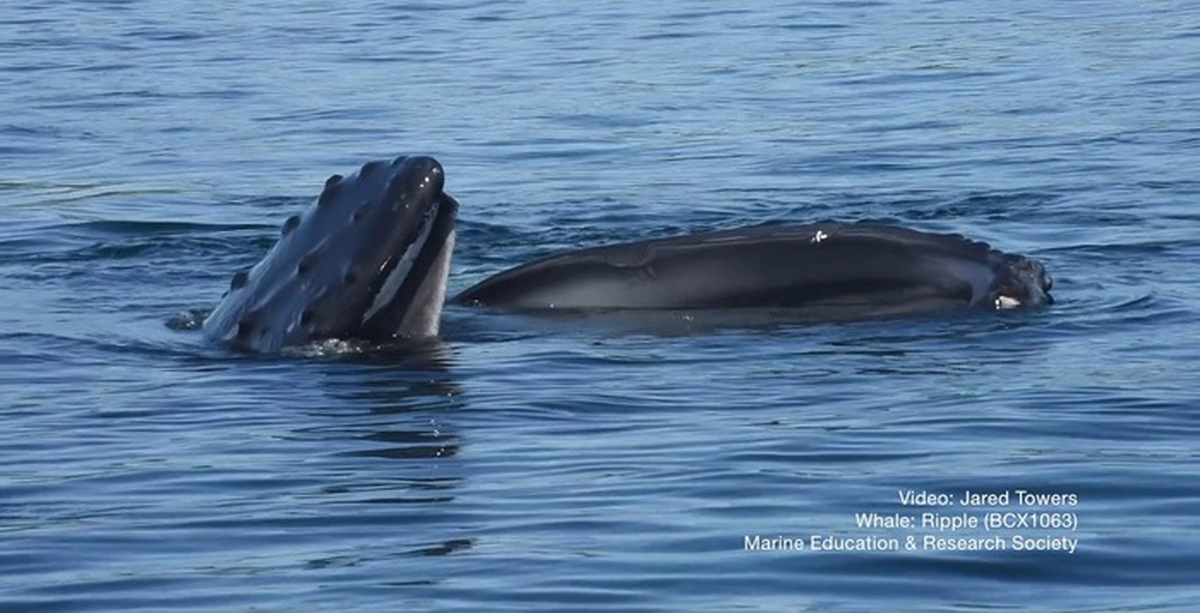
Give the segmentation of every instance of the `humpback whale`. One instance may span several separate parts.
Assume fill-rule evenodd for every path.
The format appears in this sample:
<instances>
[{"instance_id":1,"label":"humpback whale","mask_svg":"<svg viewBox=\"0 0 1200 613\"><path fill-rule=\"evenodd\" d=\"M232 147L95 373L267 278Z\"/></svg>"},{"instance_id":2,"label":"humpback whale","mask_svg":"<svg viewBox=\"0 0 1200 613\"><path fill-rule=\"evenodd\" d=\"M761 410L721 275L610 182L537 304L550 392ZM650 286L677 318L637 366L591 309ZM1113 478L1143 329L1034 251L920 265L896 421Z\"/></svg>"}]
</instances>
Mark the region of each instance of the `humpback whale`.
<instances>
[{"instance_id":1,"label":"humpback whale","mask_svg":"<svg viewBox=\"0 0 1200 613\"><path fill-rule=\"evenodd\" d=\"M494 274L449 300L460 305L520 312L773 309L785 311L799 321L839 321L975 309L1002 310L1051 304L1052 280L1040 262L955 234L931 233L884 224L825 222L798 226L765 226L639 241L584 249L547 257ZM328 338L377 341L437 336L454 242L458 203L444 191L444 168L430 156L399 157L392 161L371 161L349 176L331 175L315 204L284 222L279 240L256 266L234 275L227 293L201 326L206 337L244 351L271 352Z\"/></svg>"}]
</instances>

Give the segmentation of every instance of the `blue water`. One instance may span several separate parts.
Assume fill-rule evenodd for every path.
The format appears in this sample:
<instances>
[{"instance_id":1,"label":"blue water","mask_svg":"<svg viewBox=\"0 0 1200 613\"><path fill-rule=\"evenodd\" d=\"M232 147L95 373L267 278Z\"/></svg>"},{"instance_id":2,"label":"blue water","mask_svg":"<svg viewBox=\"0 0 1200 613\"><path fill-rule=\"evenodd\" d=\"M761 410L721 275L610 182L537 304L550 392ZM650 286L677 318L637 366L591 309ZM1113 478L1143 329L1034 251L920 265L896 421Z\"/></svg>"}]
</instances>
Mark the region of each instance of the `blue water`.
<instances>
[{"instance_id":1,"label":"blue water","mask_svg":"<svg viewBox=\"0 0 1200 613\"><path fill-rule=\"evenodd\" d=\"M638 2L218 3L59 0L0 4L0 573L0 609L16 611L576 610L771 611L1183 611L1200 606L1200 315L1196 265L1200 260L1200 5L1181 1L1044 3L853 1ZM1058 302L1047 310L838 325L719 328L653 335L600 322L537 321L449 309L443 342L421 355L245 357L164 323L215 303L233 271L255 262L273 241L283 218L310 203L327 175L405 152L435 155L447 168L448 190L462 202L452 291L502 268L564 248L752 224L869 218L964 234L1042 259L1055 277ZM750 536L814 537L1077 538L1077 551L747 551ZM1032 511L1074 518L1075 528L858 528L854 514L988 513ZM1011 493L1018 489L1075 496L1075 506L905 507L898 491Z\"/></svg>"}]
</instances>

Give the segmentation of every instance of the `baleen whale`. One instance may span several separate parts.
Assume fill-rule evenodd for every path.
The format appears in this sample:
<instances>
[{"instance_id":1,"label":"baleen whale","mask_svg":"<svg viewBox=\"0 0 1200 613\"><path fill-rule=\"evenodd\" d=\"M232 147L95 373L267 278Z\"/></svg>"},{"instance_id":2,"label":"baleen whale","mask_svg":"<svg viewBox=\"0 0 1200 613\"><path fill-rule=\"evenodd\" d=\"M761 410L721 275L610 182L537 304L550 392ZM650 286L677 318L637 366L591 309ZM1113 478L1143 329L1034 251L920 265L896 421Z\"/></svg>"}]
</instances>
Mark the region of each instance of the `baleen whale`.
<instances>
[{"instance_id":1,"label":"baleen whale","mask_svg":"<svg viewBox=\"0 0 1200 613\"><path fill-rule=\"evenodd\" d=\"M806 225L754 227L601 246L554 255L496 273L449 300L460 305L521 312L772 309L787 312L798 321L841 321L970 310L1003 310L1052 304L1052 280L1041 263L1021 255L1006 253L960 235L932 233L884 224L824 222ZM265 353L329 338L381 342L438 335L455 236L458 202L445 192L444 169L433 157L409 156L367 163L351 176L331 175L314 205L285 221L278 241L252 269L235 274L223 299L201 325L206 337L240 350Z\"/></svg>"}]
</instances>

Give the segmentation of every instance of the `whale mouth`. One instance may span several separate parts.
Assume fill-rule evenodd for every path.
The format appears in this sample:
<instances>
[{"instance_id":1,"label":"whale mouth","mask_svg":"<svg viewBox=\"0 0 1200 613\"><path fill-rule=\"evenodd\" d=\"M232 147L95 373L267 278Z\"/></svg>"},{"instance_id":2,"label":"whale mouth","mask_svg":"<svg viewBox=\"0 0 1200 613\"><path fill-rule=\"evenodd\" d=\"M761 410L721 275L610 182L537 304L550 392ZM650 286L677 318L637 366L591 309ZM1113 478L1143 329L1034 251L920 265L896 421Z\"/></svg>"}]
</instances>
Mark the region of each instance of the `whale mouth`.
<instances>
[{"instance_id":1,"label":"whale mouth","mask_svg":"<svg viewBox=\"0 0 1200 613\"><path fill-rule=\"evenodd\" d=\"M458 203L444 192L444 171L432 157L413 156L366 163L352 176L331 175L316 203L284 222L280 239L255 267L234 276L229 292L204 323L205 335L242 350L268 352L327 338L382 341L401 336L435 336L443 297L435 293L445 286Z\"/></svg>"},{"instance_id":2,"label":"whale mouth","mask_svg":"<svg viewBox=\"0 0 1200 613\"><path fill-rule=\"evenodd\" d=\"M397 294L412 270L413 266L422 253L428 251L429 237L435 225L440 205L440 200L433 202L432 207L422 222L417 236L412 243L407 246L403 253L391 266L391 271L379 277L382 281L379 290L375 294L372 304L362 316L362 323L366 324L390 304L394 304Z\"/></svg>"},{"instance_id":3,"label":"whale mouth","mask_svg":"<svg viewBox=\"0 0 1200 613\"><path fill-rule=\"evenodd\" d=\"M1054 303L1054 299L1050 292L1053 286L1053 279L1042 264L1036 260L1016 254L1003 254L996 266L995 279L989 288L988 295L989 304L996 310L1002 310L1049 305Z\"/></svg>"},{"instance_id":4,"label":"whale mouth","mask_svg":"<svg viewBox=\"0 0 1200 613\"><path fill-rule=\"evenodd\" d=\"M361 336L368 339L382 339L390 337L413 337L436 336L448 273L449 261L454 241L454 226L458 204L452 197L443 193L432 202L407 246L381 267L371 291L372 297L370 304L361 315Z\"/></svg>"}]
</instances>

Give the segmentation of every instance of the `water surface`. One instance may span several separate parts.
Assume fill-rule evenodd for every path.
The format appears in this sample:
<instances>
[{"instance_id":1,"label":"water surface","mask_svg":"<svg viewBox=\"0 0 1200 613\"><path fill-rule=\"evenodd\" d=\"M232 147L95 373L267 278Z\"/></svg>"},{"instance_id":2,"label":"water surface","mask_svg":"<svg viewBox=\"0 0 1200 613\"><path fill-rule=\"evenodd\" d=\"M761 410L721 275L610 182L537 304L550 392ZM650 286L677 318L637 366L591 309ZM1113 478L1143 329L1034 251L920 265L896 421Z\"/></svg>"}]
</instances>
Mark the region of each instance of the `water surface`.
<instances>
[{"instance_id":1,"label":"water surface","mask_svg":"<svg viewBox=\"0 0 1200 613\"><path fill-rule=\"evenodd\" d=\"M0 408L0 604L12 611L456 610L1181 611L1200 599L1197 373L1200 158L1200 10L1186 2L896 2L590 3L567 6L538 2L340 3L254 1L220 6L167 1L31 2L0 7ZM1042 259L1055 277L1058 302L1048 310L839 325L734 327L653 334L595 322L535 321L450 309L442 342L412 355L241 357L163 324L179 312L213 306L234 270L254 263L276 238L280 222L314 198L326 175L406 152L434 155L447 167L448 188L463 204L452 291L504 267L566 248L751 224L873 219L968 235ZM1077 551L746 551L745 536L922 538L936 529L859 529L854 514L987 513L1021 508L904 507L897 492L1018 491L1073 494L1078 504L1033 509L1075 514L1077 529L960 530L940 536L1077 538Z\"/></svg>"}]
</instances>

